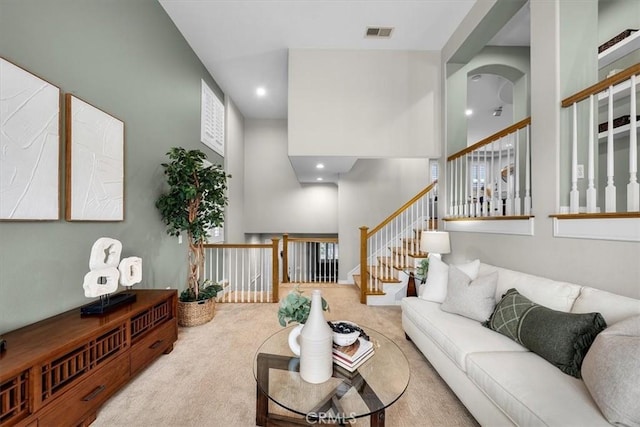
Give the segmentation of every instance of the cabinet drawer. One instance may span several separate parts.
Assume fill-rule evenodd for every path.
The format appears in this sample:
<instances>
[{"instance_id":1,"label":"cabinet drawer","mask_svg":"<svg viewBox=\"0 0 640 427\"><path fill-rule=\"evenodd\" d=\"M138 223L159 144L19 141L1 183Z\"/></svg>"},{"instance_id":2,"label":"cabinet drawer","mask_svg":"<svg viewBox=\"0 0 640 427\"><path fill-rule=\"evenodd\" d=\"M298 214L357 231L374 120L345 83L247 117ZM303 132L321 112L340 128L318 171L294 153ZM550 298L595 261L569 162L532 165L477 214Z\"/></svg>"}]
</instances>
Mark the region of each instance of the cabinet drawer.
<instances>
[{"instance_id":1,"label":"cabinet drawer","mask_svg":"<svg viewBox=\"0 0 640 427\"><path fill-rule=\"evenodd\" d=\"M39 417L39 427L58 426L75 426L86 417L95 413L102 404L129 379L130 366L128 354L124 354L98 369L88 378L55 399L51 404L52 410L43 409L47 412Z\"/></svg>"},{"instance_id":2,"label":"cabinet drawer","mask_svg":"<svg viewBox=\"0 0 640 427\"><path fill-rule=\"evenodd\" d=\"M146 366L153 360L168 349L172 347L177 338L177 326L174 319L163 324L151 332L136 344L132 346L130 350L131 364L131 375L133 376L140 370Z\"/></svg>"}]
</instances>

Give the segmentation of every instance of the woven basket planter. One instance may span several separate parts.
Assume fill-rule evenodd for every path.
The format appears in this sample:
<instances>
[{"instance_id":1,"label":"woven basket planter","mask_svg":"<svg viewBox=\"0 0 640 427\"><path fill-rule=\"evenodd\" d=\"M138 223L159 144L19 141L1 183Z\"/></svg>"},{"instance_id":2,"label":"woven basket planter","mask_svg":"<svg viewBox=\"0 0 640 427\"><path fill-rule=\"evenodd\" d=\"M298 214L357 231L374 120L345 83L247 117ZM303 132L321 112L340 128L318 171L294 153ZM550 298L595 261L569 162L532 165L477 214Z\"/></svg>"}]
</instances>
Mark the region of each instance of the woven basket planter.
<instances>
[{"instance_id":1,"label":"woven basket planter","mask_svg":"<svg viewBox=\"0 0 640 427\"><path fill-rule=\"evenodd\" d=\"M181 326L199 326L212 320L214 316L215 302L215 298L210 298L212 299L190 302L178 302L178 324Z\"/></svg>"}]
</instances>

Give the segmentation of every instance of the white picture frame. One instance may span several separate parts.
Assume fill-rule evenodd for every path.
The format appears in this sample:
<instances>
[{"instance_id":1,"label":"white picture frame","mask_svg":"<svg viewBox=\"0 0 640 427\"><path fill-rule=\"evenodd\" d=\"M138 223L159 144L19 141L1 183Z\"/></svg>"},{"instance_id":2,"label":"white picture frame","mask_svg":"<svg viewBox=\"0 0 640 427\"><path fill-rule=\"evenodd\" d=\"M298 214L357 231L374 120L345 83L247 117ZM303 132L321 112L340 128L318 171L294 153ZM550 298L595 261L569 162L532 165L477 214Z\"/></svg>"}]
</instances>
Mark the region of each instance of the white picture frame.
<instances>
[{"instance_id":1,"label":"white picture frame","mask_svg":"<svg viewBox=\"0 0 640 427\"><path fill-rule=\"evenodd\" d=\"M0 137L0 205L0 221L23 220L60 220L60 153L61 135L60 128L61 92L59 88L0 56Z\"/></svg>"},{"instance_id":2,"label":"white picture frame","mask_svg":"<svg viewBox=\"0 0 640 427\"><path fill-rule=\"evenodd\" d=\"M201 79L201 142L213 150L224 158L225 140L225 132L224 128L225 116L225 109L223 104L220 100L210 88L205 81Z\"/></svg>"},{"instance_id":3,"label":"white picture frame","mask_svg":"<svg viewBox=\"0 0 640 427\"><path fill-rule=\"evenodd\" d=\"M124 221L124 122L71 94L65 94L66 111L66 221Z\"/></svg>"}]
</instances>

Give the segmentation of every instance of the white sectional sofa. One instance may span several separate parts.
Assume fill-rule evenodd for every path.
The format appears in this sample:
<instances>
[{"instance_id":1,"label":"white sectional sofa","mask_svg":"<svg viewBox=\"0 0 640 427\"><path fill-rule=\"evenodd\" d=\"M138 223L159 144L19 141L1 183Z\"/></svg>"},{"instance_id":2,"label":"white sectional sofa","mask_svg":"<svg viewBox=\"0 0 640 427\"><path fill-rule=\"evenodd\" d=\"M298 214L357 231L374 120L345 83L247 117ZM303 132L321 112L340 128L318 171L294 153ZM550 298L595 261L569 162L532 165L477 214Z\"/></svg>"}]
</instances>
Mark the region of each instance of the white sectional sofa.
<instances>
[{"instance_id":1,"label":"white sectional sofa","mask_svg":"<svg viewBox=\"0 0 640 427\"><path fill-rule=\"evenodd\" d=\"M582 380L568 375L541 357L507 337L484 326L478 321L440 310L441 303L428 301L418 297L407 297L402 300L402 324L406 334L426 357L480 424L487 427L506 426L610 426ZM533 302L560 311L575 313L600 312L609 327L623 319L640 314L640 301L599 290L531 275L486 264L480 264L478 276L498 271L498 281L495 294L496 304L508 289L515 288Z\"/></svg>"}]
</instances>

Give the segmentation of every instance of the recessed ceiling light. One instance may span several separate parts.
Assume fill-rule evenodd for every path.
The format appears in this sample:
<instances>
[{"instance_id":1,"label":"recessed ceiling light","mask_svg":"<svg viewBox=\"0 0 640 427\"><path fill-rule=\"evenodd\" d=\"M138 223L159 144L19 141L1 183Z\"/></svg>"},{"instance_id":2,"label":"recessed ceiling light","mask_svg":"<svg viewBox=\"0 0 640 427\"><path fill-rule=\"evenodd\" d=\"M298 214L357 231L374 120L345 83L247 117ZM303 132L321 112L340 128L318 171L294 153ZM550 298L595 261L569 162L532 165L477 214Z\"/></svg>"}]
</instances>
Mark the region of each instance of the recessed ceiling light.
<instances>
[{"instance_id":1,"label":"recessed ceiling light","mask_svg":"<svg viewBox=\"0 0 640 427\"><path fill-rule=\"evenodd\" d=\"M264 97L266 94L266 89L263 87L258 87L256 90L256 95L259 97Z\"/></svg>"},{"instance_id":2,"label":"recessed ceiling light","mask_svg":"<svg viewBox=\"0 0 640 427\"><path fill-rule=\"evenodd\" d=\"M466 109L465 111L465 115L467 116L471 116L473 114L473 110L471 109Z\"/></svg>"},{"instance_id":3,"label":"recessed ceiling light","mask_svg":"<svg viewBox=\"0 0 640 427\"><path fill-rule=\"evenodd\" d=\"M323 181L323 178L321 177L319 177L315 180L319 181Z\"/></svg>"},{"instance_id":4,"label":"recessed ceiling light","mask_svg":"<svg viewBox=\"0 0 640 427\"><path fill-rule=\"evenodd\" d=\"M319 162L316 166L317 169L323 169L325 167L324 164L320 163Z\"/></svg>"}]
</instances>

